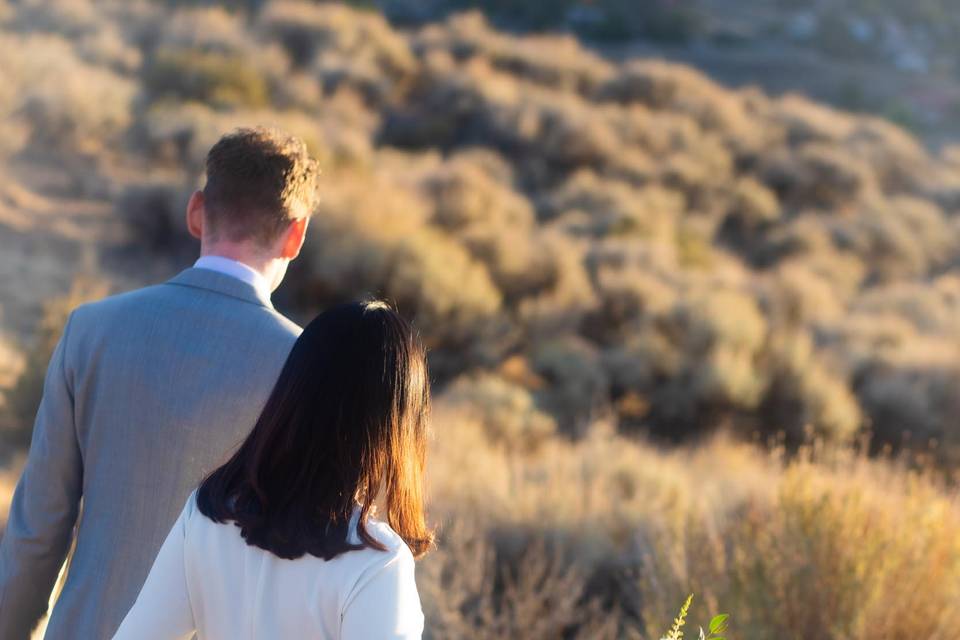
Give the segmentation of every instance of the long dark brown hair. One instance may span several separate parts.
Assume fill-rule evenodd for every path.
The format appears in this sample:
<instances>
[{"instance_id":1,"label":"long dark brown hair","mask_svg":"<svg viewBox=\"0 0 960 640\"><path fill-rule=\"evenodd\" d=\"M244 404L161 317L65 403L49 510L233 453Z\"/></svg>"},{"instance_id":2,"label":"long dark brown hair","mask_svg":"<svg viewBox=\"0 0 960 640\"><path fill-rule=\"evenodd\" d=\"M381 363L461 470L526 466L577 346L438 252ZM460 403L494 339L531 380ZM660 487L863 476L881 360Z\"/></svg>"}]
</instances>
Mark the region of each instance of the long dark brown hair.
<instances>
[{"instance_id":1,"label":"long dark brown hair","mask_svg":"<svg viewBox=\"0 0 960 640\"><path fill-rule=\"evenodd\" d=\"M308 554L329 560L345 552L368 547L383 550L385 546L371 535L366 526L375 500L385 512L385 519L418 558L432 545L433 536L424 519L423 476L430 401L430 391L424 348L410 324L383 302L342 304L323 313L313 320L295 343L276 384L252 432L229 461L205 478L197 493L198 510L216 523L235 522L246 542L289 560ZM349 540L350 519L359 507L358 545Z\"/></svg>"}]
</instances>

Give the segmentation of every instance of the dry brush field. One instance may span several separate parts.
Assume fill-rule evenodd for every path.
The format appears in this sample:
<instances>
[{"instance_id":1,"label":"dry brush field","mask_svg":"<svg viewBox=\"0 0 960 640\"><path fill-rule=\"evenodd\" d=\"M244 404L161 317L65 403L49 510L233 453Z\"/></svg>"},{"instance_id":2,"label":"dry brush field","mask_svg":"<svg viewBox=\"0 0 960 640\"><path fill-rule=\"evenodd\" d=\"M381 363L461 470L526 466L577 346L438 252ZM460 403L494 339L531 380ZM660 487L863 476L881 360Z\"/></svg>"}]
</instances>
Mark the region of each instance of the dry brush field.
<instances>
[{"instance_id":1,"label":"dry brush field","mask_svg":"<svg viewBox=\"0 0 960 640\"><path fill-rule=\"evenodd\" d=\"M185 198L201 182L203 154L222 132L244 124L275 124L303 136L325 168L322 203L305 250L275 301L300 321L332 303L372 293L387 297L414 319L429 344L437 399L430 479L433 519L441 525L440 548L421 564L418 575L432 638L659 638L689 591L697 594L691 617L701 624L718 610L732 614L731 639L960 639L960 502L960 148L933 153L888 121L836 111L796 95L773 98L756 89L728 90L688 67L643 59L611 63L565 35L511 35L493 28L480 13L462 13L414 29L391 26L378 13L332 4L286 1L238 3L231 10L160 2L0 0L0 382L8 486L28 440L45 362L67 311L81 300L157 280L188 264L195 249L180 224Z\"/></svg>"}]
</instances>

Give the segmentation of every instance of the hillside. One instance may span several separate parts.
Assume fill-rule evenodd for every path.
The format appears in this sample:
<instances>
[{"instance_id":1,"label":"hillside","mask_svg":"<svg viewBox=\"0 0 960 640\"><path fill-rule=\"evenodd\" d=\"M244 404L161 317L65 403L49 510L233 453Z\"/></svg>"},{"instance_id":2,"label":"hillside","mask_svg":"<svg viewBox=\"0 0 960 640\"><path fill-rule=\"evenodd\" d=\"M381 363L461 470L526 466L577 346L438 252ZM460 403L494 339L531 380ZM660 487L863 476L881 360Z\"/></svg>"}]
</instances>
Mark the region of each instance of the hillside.
<instances>
[{"instance_id":1,"label":"hillside","mask_svg":"<svg viewBox=\"0 0 960 640\"><path fill-rule=\"evenodd\" d=\"M756 85L776 94L797 90L835 106L888 117L911 128L935 149L960 137L960 22L950 0L907 2L900 0L776 0L760 3L737 0L651 0L639 3L626 0L544 0L534 3L504 2L500 0L361 0L353 4L379 7L397 24L422 24L468 8L483 10L496 25L518 33L558 29L578 35L592 47L618 59L633 56L660 57L692 65L730 86Z\"/></svg>"},{"instance_id":2,"label":"hillside","mask_svg":"<svg viewBox=\"0 0 960 640\"><path fill-rule=\"evenodd\" d=\"M746 432L813 432L845 440L869 424L884 441L956 442L959 330L960 161L950 149L935 158L905 132L883 120L838 112L794 96L772 99L755 90L728 91L688 68L642 58L617 64L598 58L567 36L512 37L492 29L480 14L462 14L409 32L390 27L379 15L333 5L275 2L253 16L187 7L161 21L158 5L71 2L10 5L2 34L5 146L7 227L33 243L62 243L66 249L33 252L65 258L64 276L92 251L110 276L168 254L185 263L181 205L200 177L203 153L224 129L250 122L277 123L305 136L326 167L324 202L307 252L280 299L300 315L367 291L386 295L415 317L430 339L437 378L483 394L487 377L515 393L530 394L565 432L576 434L595 416L613 414L621 425L673 438L724 423ZM12 293L3 297L8 327L28 326L40 300L18 302ZM11 269L39 269L28 257Z\"/></svg>"}]
</instances>

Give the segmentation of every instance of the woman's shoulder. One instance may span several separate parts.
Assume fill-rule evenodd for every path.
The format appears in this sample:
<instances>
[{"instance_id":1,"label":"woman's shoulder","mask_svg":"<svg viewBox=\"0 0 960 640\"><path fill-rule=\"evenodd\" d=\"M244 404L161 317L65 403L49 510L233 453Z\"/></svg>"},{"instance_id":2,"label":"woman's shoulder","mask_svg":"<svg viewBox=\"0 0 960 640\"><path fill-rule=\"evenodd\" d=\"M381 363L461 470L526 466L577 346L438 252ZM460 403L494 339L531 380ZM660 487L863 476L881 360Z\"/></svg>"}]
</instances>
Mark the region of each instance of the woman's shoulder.
<instances>
[{"instance_id":1,"label":"woman's shoulder","mask_svg":"<svg viewBox=\"0 0 960 640\"><path fill-rule=\"evenodd\" d=\"M379 549L369 546L342 554L341 558L350 558L350 562L363 573L375 572L388 566L395 565L413 566L414 558L408 546L399 534L395 532L389 524L370 516L366 521L365 528L367 532L371 537L382 545L383 549ZM350 537L359 543L359 537L355 529Z\"/></svg>"},{"instance_id":2,"label":"woman's shoulder","mask_svg":"<svg viewBox=\"0 0 960 640\"><path fill-rule=\"evenodd\" d=\"M188 497L186 501L182 512L180 518L183 524L185 533L191 531L230 531L233 527L226 527L205 515L198 505L198 490L194 490Z\"/></svg>"},{"instance_id":3,"label":"woman's shoulder","mask_svg":"<svg viewBox=\"0 0 960 640\"><path fill-rule=\"evenodd\" d=\"M370 517L366 524L367 532L385 548L377 549L369 546L359 550L347 552L338 558L350 558L349 563L352 584L346 602L350 602L361 592L393 593L399 597L403 594L416 594L415 573L415 559L410 549L400 535L387 523ZM416 608L419 610L419 601Z\"/></svg>"},{"instance_id":4,"label":"woman's shoulder","mask_svg":"<svg viewBox=\"0 0 960 640\"><path fill-rule=\"evenodd\" d=\"M412 554L409 548L401 536L393 530L389 524L375 518L369 518L366 527L371 536L386 548L386 553L392 556L403 555L409 555L412 559Z\"/></svg>"},{"instance_id":5,"label":"woman's shoulder","mask_svg":"<svg viewBox=\"0 0 960 640\"><path fill-rule=\"evenodd\" d=\"M199 489L194 489L189 495L185 503L183 511L183 516L185 520L190 520L200 513L197 501L197 496Z\"/></svg>"}]
</instances>

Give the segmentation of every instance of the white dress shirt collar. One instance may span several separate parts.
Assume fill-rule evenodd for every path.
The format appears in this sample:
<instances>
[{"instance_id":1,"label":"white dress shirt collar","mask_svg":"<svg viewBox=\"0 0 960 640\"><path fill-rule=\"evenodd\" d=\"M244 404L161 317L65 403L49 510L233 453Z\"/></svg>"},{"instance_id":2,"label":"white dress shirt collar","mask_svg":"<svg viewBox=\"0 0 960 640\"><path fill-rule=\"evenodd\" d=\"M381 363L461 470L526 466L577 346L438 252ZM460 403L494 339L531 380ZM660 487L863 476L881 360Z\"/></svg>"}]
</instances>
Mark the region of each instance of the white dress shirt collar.
<instances>
[{"instance_id":1,"label":"white dress shirt collar","mask_svg":"<svg viewBox=\"0 0 960 640\"><path fill-rule=\"evenodd\" d=\"M261 296L267 300L271 297L271 288L262 274L242 262L220 256L209 255L200 257L194 264L194 268L205 269L221 273L237 279L254 287Z\"/></svg>"}]
</instances>

